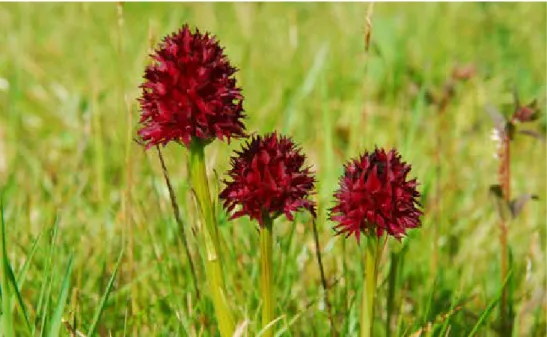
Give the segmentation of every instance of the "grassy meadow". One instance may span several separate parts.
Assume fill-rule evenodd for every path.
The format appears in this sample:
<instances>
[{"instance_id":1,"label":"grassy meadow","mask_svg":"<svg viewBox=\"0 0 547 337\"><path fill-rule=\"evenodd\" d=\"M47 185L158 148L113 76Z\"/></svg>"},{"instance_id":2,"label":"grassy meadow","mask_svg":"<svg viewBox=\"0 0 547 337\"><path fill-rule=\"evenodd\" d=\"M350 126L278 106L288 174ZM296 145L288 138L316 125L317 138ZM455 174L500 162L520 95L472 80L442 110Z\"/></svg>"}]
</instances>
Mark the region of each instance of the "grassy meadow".
<instances>
[{"instance_id":1,"label":"grassy meadow","mask_svg":"<svg viewBox=\"0 0 547 337\"><path fill-rule=\"evenodd\" d=\"M499 183L496 144L491 138L493 124L484 108L490 104L509 116L513 106L513 88L517 88L523 103L536 99L542 109L539 121L518 126L545 134L546 73L547 63L546 4L442 3L413 4L375 3L371 17L370 49L366 52L367 3L94 3L63 4L7 3L0 5L0 181L5 232L5 255L14 274L13 279L2 265L2 316L14 318L14 336L199 336L218 336L212 305L206 298L205 275L197 253L196 214L187 173L188 150L173 143L162 149L195 260L202 299L197 301L181 238L155 148L146 151L135 141L139 115L139 87L152 45L185 23L216 35L232 63L238 68L237 79L244 92L247 130L261 134L275 130L291 136L302 148L318 177L315 199L319 208L319 238L336 328L340 336L358 335L363 251L354 238L333 235L333 223L325 219L345 161L375 146L396 147L419 181L424 213L422 228L414 230L403 241L389 240L380 266L375 335L407 336L508 336L499 326L500 272L499 216L490 186ZM535 193L540 200L527 202L520 215L509 223L508 239L512 277L508 285L515 317L513 336L546 336L546 167L545 142L518 134L511 146L511 194ZM309 215L299 214L293 224L284 218L275 221L274 276L276 295L277 336L328 336L330 331ZM257 226L246 217L231 222L217 202L228 295L243 336L256 336L260 329L260 299ZM205 150L212 189L218 191L228 166L230 151L241 148L242 141L214 142Z\"/></svg>"}]
</instances>

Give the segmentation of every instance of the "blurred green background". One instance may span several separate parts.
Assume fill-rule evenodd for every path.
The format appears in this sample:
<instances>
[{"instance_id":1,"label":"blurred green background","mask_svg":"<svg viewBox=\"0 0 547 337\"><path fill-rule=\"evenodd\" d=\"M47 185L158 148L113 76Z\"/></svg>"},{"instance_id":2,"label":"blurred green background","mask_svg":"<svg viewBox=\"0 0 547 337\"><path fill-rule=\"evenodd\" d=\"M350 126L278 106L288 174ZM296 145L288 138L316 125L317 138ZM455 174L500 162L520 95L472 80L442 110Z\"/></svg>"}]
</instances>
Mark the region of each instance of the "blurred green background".
<instances>
[{"instance_id":1,"label":"blurred green background","mask_svg":"<svg viewBox=\"0 0 547 337\"><path fill-rule=\"evenodd\" d=\"M401 242L390 240L381 268L377 334L385 335L387 280L392 252L400 259L394 305L398 314L391 318L393 335L406 336L430 325L430 335L438 335L446 322L449 336L466 336L499 292L499 217L488 188L497 182L496 144L490 138L493 125L483 108L489 103L510 114L513 102L512 89L517 87L523 102L537 98L541 108L546 104L546 4L445 3L410 4L378 3L374 5L370 51L364 49L367 3L214 3L40 4L0 4L0 172L9 255L31 322L39 332L44 328L42 318L52 311L60 298L63 276L72 255L74 259L64 317L84 333L91 322L122 249L124 256L98 328L101 335L178 336L216 334L211 304L197 308L188 268L156 152L144 150L132 140L138 127L138 89L151 46L185 23L216 35L238 71L237 78L244 91L248 130L260 133L279 130L300 143L319 179L316 197L321 211L320 238L338 329L343 336L357 334L362 269L357 242L333 236L332 223L323 221L345 161L374 146L397 147L421 184L424 209L423 227ZM510 223L509 238L512 253L517 336L545 336L546 155L544 142L519 135L512 146L512 194L536 193L541 201L528 203L520 217ZM304 214L294 223L276 221L275 282L280 336L325 336L329 333L309 220ZM258 235L254 224L243 218L229 223L219 208L222 231L230 248L226 253L230 295L239 320L249 319L246 335L254 336L259 326ZM174 144L166 147L164 153L187 228L196 227L186 171L187 150ZM240 140L228 144L217 142L207 148L208 165L221 177L227 168L229 150L240 148ZM497 336L497 306L477 333L482 336ZM441 95L448 83L454 92L443 114L430 98ZM521 127L546 132L544 110L538 122ZM25 331L21 311L15 308L21 336ZM454 81L453 74L468 71L471 77ZM192 250L196 252L196 237L190 236ZM63 326L61 335L70 335Z\"/></svg>"}]
</instances>

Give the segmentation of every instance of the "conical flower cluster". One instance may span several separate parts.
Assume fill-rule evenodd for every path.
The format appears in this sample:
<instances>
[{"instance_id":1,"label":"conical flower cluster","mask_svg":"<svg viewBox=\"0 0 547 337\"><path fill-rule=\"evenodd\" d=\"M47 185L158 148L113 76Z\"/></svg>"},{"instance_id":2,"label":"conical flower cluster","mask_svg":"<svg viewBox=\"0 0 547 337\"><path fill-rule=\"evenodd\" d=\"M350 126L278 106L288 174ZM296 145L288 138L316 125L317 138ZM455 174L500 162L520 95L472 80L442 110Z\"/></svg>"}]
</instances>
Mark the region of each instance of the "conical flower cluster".
<instances>
[{"instance_id":1,"label":"conical flower cluster","mask_svg":"<svg viewBox=\"0 0 547 337\"><path fill-rule=\"evenodd\" d=\"M295 145L290 138L273 133L263 137L259 136L253 137L231 160L231 168L228 174L232 181L225 181L226 186L220 195L228 212L232 212L239 204L240 209L233 213L232 219L246 215L263 225L264 216L275 218L284 213L289 220L293 220L293 213L299 209L308 209L315 217L315 206L313 201L309 200L309 196L314 187L314 179L309 168L304 167L305 157Z\"/></svg>"},{"instance_id":2,"label":"conical flower cluster","mask_svg":"<svg viewBox=\"0 0 547 337\"><path fill-rule=\"evenodd\" d=\"M141 85L142 95L140 99L141 115L140 121L143 126L138 132L147 147L159 144L166 144L171 141L179 141L188 146L193 139L199 139L207 143L215 138L229 141L231 137L240 137L245 135L245 129L242 120L245 116L242 105L243 97L234 77L236 70L229 62L215 38L207 33L202 35L198 30L193 34L186 24L177 32L164 38L160 46L152 55L154 62L146 68L144 76L145 82Z\"/></svg>"},{"instance_id":3,"label":"conical flower cluster","mask_svg":"<svg viewBox=\"0 0 547 337\"><path fill-rule=\"evenodd\" d=\"M340 180L340 188L334 195L337 201L336 206L332 208L330 218L339 224L334 227L337 231L348 236L354 235L359 243L361 233L380 236L385 232L397 238L403 237L406 233L407 229L419 227L421 223L420 218L422 213L418 208L418 199L420 195L416 188L417 184L416 180L407 177L411 167L401 160L400 155L394 150L387 152L383 149L376 149L371 153L367 152L358 158L351 161L345 165L344 173Z\"/></svg>"}]
</instances>

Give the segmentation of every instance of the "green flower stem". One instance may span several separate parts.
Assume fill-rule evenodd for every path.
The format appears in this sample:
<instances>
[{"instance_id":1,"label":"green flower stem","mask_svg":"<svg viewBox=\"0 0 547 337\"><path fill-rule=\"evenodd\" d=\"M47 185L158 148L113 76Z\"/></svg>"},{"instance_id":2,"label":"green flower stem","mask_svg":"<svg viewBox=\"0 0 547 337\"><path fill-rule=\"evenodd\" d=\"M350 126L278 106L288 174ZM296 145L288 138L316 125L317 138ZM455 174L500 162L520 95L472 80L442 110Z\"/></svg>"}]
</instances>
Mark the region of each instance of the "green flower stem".
<instances>
[{"instance_id":1,"label":"green flower stem","mask_svg":"<svg viewBox=\"0 0 547 337\"><path fill-rule=\"evenodd\" d=\"M369 235L366 239L365 266L365 278L363 288L361 318L361 337L369 337L373 336L374 310L377 280L378 266L378 256L379 238L374 235Z\"/></svg>"},{"instance_id":2,"label":"green flower stem","mask_svg":"<svg viewBox=\"0 0 547 337\"><path fill-rule=\"evenodd\" d=\"M190 176L192 187L194 191L198 206L201 226L199 231L202 241L201 245L205 250L202 254L205 264L206 273L217 320L222 337L231 337L235 330L234 319L226 298L225 285L219 253L219 235L211 199L205 164L204 151L205 144L197 141L192 141L190 148Z\"/></svg>"},{"instance_id":3,"label":"green flower stem","mask_svg":"<svg viewBox=\"0 0 547 337\"><path fill-rule=\"evenodd\" d=\"M260 259L261 281L262 303L262 328L264 329L274 318L274 309L272 297L273 297L272 284L272 249L273 245L272 224L272 220L267 214L263 219L264 224L260 228ZM272 326L262 335L265 337L272 337L274 334L274 330Z\"/></svg>"}]
</instances>

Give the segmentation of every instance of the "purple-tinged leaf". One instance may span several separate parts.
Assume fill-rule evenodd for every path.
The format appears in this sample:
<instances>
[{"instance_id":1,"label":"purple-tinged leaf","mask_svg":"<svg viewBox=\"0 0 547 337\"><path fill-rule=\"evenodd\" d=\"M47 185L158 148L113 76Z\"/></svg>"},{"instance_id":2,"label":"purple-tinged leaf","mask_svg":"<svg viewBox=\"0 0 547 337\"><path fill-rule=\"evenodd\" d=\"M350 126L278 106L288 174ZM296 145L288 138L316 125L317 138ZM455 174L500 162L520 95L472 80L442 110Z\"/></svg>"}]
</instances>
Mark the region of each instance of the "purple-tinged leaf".
<instances>
[{"instance_id":1,"label":"purple-tinged leaf","mask_svg":"<svg viewBox=\"0 0 547 337\"><path fill-rule=\"evenodd\" d=\"M546 141L545 137L546 136L541 133L537 131L533 130L519 130L518 132L524 135L526 135L537 139L544 142Z\"/></svg>"},{"instance_id":2,"label":"purple-tinged leaf","mask_svg":"<svg viewBox=\"0 0 547 337\"><path fill-rule=\"evenodd\" d=\"M509 205L511 212L513 218L516 218L521 212L523 208L526 203L527 202L532 199L534 200L538 200L538 197L535 195L527 193L520 196L519 197L512 200Z\"/></svg>"}]
</instances>

